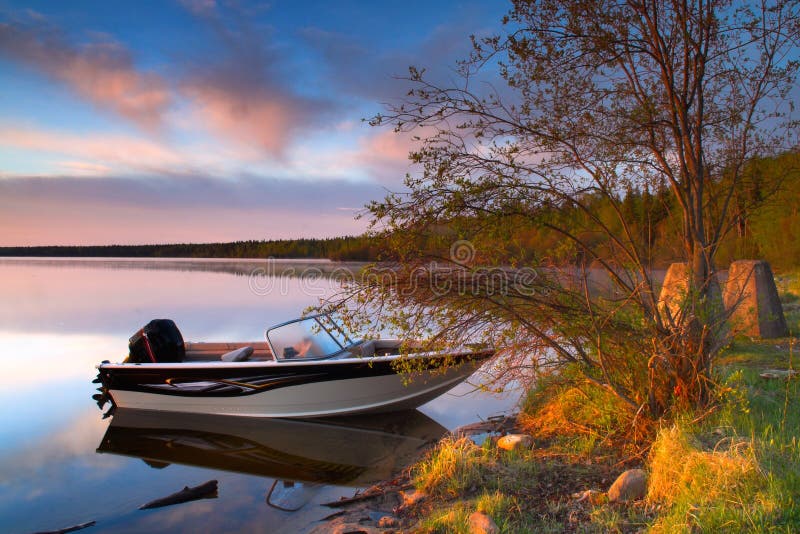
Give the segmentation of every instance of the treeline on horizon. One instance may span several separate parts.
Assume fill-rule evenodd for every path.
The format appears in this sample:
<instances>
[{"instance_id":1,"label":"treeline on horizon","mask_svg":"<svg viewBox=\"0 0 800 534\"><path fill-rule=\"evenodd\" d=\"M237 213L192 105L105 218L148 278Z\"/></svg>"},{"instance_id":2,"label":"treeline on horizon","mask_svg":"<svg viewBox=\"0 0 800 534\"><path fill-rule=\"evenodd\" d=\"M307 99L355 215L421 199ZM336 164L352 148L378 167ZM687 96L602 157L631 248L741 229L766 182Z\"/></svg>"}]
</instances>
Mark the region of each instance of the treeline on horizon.
<instances>
[{"instance_id":1,"label":"treeline on horizon","mask_svg":"<svg viewBox=\"0 0 800 534\"><path fill-rule=\"evenodd\" d=\"M723 239L717 257L718 267L723 268L734 259L766 259L777 271L800 267L800 153L790 152L777 157L754 160L749 165L729 209L730 230ZM0 247L0 256L69 257L239 258L310 258L340 261L375 261L384 259L381 243L363 235L318 239L255 240L224 243L85 246ZM652 268L662 268L683 257L676 238L682 227L674 197L664 184L653 189L630 189L620 193L619 205L631 231L639 236L642 254ZM494 237L496 245L506 249L504 256L515 262L551 259L560 263L581 263L586 259L579 250L558 234L541 224L534 217L507 221L508 235ZM593 248L602 252L608 237L592 228L593 223L577 210L554 209L537 215L540 220L556 217L565 219L575 234L590 242L594 239ZM449 229L442 229L421 242L411 238L420 250L437 251L445 258L452 240L474 238L457 233L458 221ZM615 209L606 198L588 196L583 200L591 206L594 214L610 226L618 224ZM486 239L474 235L480 259L480 247L487 246ZM709 203L708 210L720 209L721 201Z\"/></svg>"},{"instance_id":2,"label":"treeline on horizon","mask_svg":"<svg viewBox=\"0 0 800 534\"><path fill-rule=\"evenodd\" d=\"M592 215L569 205L520 203L516 215L505 214L478 224L468 218L451 220L449 224L422 230L412 236L401 236L402 248L412 256L421 253L446 258L451 244L460 239L471 240L477 265L500 264L522 265L543 264L592 266L595 257L627 260L609 235L624 236L628 232L647 268L662 269L677 261L682 261L686 254L681 248L682 216L674 195L667 185L662 183L619 191L613 202L605 195L584 192L580 200ZM755 159L748 163L738 179L731 199L723 195L732 177L726 174L707 183L709 221L723 219L726 230L720 242L715 266L725 270L731 261L742 259L765 259L779 272L800 267L800 153L792 151L775 157ZM552 228L564 228L588 248L583 248ZM623 229L619 214L628 227Z\"/></svg>"},{"instance_id":3,"label":"treeline on horizon","mask_svg":"<svg viewBox=\"0 0 800 534\"><path fill-rule=\"evenodd\" d=\"M732 261L740 259L765 259L778 271L800 267L800 153L792 151L775 157L754 159L748 163L730 200L713 190L725 191L724 182L732 178L725 175L709 183L707 196L710 200L706 208L712 214L721 214L724 203L728 201L726 224L728 229L721 241L716 258L717 268L725 269ZM674 196L666 184L654 188L628 190L619 195L618 206L639 246L639 252L651 268L666 268L669 264L685 257L678 238L683 230L681 215ZM546 254L560 261L578 264L585 260L580 250L560 235L534 223L526 230L522 230L518 239L524 249L533 250L540 255ZM606 257L614 257L614 249L607 235L598 231L594 222L577 210L564 210L544 217L567 218L572 231ZM620 236L624 231L609 199L588 195L583 201L592 207L592 212Z\"/></svg>"},{"instance_id":4,"label":"treeline on horizon","mask_svg":"<svg viewBox=\"0 0 800 534\"><path fill-rule=\"evenodd\" d=\"M254 240L223 243L183 244L125 245L68 246L0 247L0 256L51 257L120 257L187 258L264 258L329 259L337 261L369 261L377 257L377 252L370 239L364 236L346 236L331 238L315 239L311 238L261 241Z\"/></svg>"}]
</instances>

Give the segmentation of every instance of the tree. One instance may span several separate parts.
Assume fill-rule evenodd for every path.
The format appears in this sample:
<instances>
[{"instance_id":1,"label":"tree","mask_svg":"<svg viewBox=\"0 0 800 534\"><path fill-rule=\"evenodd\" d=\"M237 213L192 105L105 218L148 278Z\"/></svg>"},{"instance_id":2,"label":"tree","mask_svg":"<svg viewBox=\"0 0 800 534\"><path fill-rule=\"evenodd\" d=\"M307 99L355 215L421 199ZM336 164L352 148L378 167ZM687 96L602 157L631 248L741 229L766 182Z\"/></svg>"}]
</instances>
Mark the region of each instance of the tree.
<instances>
[{"instance_id":1,"label":"tree","mask_svg":"<svg viewBox=\"0 0 800 534\"><path fill-rule=\"evenodd\" d=\"M798 3L793 1L739 3L719 0L574 0L515 0L500 35L473 41L473 54L458 66L458 81L443 85L430 80L424 71L411 68L407 79L414 85L407 98L371 121L417 135L422 145L409 156L423 171L406 179L407 190L370 205L374 231L397 261L389 270L384 266L343 298L355 310L381 315L408 336L431 332L433 340L450 343L479 340L497 345L503 370L518 378L521 371L569 366L591 383L610 392L628 406L633 419L653 419L707 402L712 384L712 362L724 342L723 313L715 299L715 257L722 238L736 225L730 211L738 206L745 164L754 157L776 153L791 146L790 93L797 75ZM677 308L660 305L649 257L651 227L637 230L624 204L625 191L662 191L665 183L679 222L679 258L689 264L688 291ZM514 243L524 229L544 229L559 236L558 242L528 263ZM469 239L467 254L448 256L448 244ZM496 71L505 83L499 91L479 78ZM658 216L664 205L649 201L642 222Z\"/></svg>"}]
</instances>

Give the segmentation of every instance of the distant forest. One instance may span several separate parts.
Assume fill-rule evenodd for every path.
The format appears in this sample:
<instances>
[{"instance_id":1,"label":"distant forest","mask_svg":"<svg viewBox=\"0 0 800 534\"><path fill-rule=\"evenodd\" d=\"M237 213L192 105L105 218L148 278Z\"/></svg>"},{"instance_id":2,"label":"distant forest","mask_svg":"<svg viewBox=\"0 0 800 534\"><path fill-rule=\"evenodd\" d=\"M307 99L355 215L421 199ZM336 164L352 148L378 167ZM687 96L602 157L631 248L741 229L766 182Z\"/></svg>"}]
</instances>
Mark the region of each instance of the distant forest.
<instances>
[{"instance_id":1,"label":"distant forest","mask_svg":"<svg viewBox=\"0 0 800 534\"><path fill-rule=\"evenodd\" d=\"M138 257L171 258L323 258L340 261L368 261L376 258L377 252L367 237L359 236L349 236L323 239L297 239L291 240L241 241L224 243L139 245L72 246L0 247L0 256L67 257Z\"/></svg>"},{"instance_id":2,"label":"distant forest","mask_svg":"<svg viewBox=\"0 0 800 534\"><path fill-rule=\"evenodd\" d=\"M717 263L721 269L734 259L766 259L779 271L800 267L800 153L790 152L774 158L759 159L750 163L743 179L729 205L729 231L721 244ZM0 248L0 256L78 257L294 258L324 258L340 261L373 261L382 259L380 243L367 236L348 236L324 239L275 240L196 244L8 247ZM674 196L664 185L620 192L618 204L632 232L639 236L643 254L652 267L664 267L682 257L682 251L676 248L676 234L681 231L680 210L674 209ZM496 259L516 264L527 261L552 260L561 263L580 263L585 260L580 252L541 223L552 217L566 218L575 233L587 236L596 235L596 247L611 246L603 242L604 237L582 213L554 207L530 217L510 217L505 226L511 235L499 242L514 244ZM473 240L480 261L481 248L495 245L497 236L460 235L458 221L454 220L451 226L437 228L421 242L410 238L408 246L446 257L452 241L460 239ZM616 224L615 208L605 199L586 195L585 199L599 219L612 226ZM709 205L708 210L720 209L721 199Z\"/></svg>"},{"instance_id":3,"label":"distant forest","mask_svg":"<svg viewBox=\"0 0 800 534\"><path fill-rule=\"evenodd\" d=\"M543 205L522 200L517 214L504 214L501 221L486 225L487 231L475 233L475 223L453 217L448 224L422 229L413 236L399 236L406 254L413 256L422 252L443 258L448 256L451 245L457 240L466 239L472 243L476 265L487 265L494 262L504 265L556 264L591 265L593 257L551 227L565 228L602 257L615 257L616 249L607 232L600 229L600 223L616 236L628 231L639 248L639 253L649 268L664 268L686 256L680 245L683 221L673 193L666 184L649 184L621 191L613 201L607 196L589 192L583 193L580 200L592 215L572 207L553 202ZM737 180L733 196L729 198L717 193L731 176L724 173L718 180L707 183L709 202L705 208L712 214L726 213L723 226L725 230L716 259L717 267L725 270L731 261L739 259L765 259L778 271L800 268L800 153L793 151L778 156L750 161ZM619 213L626 222L626 229L621 226Z\"/></svg>"},{"instance_id":4,"label":"distant forest","mask_svg":"<svg viewBox=\"0 0 800 534\"><path fill-rule=\"evenodd\" d=\"M728 230L721 242L716 264L720 268L726 268L731 261L739 259L765 259L777 270L786 270L800 267L800 153L793 151L776 157L753 160L747 165L731 199L709 193L710 202L705 209L718 213L728 201L726 226ZM673 193L664 185L653 187L620 192L617 206L628 223L629 229L638 239L642 256L649 259L651 267L663 268L683 257L677 237L682 231L682 221ZM580 251L557 234L534 221L526 222L514 230L518 250L509 252L517 257L534 255L539 259L547 257L559 262L580 263L584 260ZM597 247L613 247L602 232L597 232L593 222L580 212L560 209L540 214L542 221L552 217L567 218L572 231L590 241ZM587 194L584 199L598 219L622 234L614 208L607 199ZM715 181L706 186L715 190ZM722 175L721 181L730 180L728 176Z\"/></svg>"}]
</instances>

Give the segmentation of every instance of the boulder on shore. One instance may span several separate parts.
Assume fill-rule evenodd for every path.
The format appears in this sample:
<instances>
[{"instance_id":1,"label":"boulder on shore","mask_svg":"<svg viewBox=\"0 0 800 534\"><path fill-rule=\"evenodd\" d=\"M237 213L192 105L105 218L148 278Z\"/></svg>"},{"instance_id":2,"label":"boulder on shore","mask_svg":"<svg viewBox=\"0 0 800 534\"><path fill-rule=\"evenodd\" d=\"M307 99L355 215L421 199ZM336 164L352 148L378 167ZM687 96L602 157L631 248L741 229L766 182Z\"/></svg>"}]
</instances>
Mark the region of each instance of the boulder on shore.
<instances>
[{"instance_id":1,"label":"boulder on shore","mask_svg":"<svg viewBox=\"0 0 800 534\"><path fill-rule=\"evenodd\" d=\"M399 522L397 518L393 516L389 515L384 515L378 520L377 525L380 528L391 528L399 526Z\"/></svg>"},{"instance_id":2,"label":"boulder on shore","mask_svg":"<svg viewBox=\"0 0 800 534\"><path fill-rule=\"evenodd\" d=\"M405 508L408 507L414 506L423 501L427 498L427 495L423 492L416 490L411 490L409 491L401 491L400 494L402 501L401 507Z\"/></svg>"},{"instance_id":3,"label":"boulder on shore","mask_svg":"<svg viewBox=\"0 0 800 534\"><path fill-rule=\"evenodd\" d=\"M530 449L533 444L533 439L530 435L524 434L508 434L498 439L497 444L498 448L510 451L521 449Z\"/></svg>"},{"instance_id":4,"label":"boulder on shore","mask_svg":"<svg viewBox=\"0 0 800 534\"><path fill-rule=\"evenodd\" d=\"M624 472L617 478L608 491L608 496L609 502L626 502L641 499L646 495L647 489L647 476L644 470L640 469L631 469Z\"/></svg>"},{"instance_id":5,"label":"boulder on shore","mask_svg":"<svg viewBox=\"0 0 800 534\"><path fill-rule=\"evenodd\" d=\"M485 513L476 511L469 516L469 529L470 534L496 534L500 532L499 528L492 518Z\"/></svg>"}]
</instances>

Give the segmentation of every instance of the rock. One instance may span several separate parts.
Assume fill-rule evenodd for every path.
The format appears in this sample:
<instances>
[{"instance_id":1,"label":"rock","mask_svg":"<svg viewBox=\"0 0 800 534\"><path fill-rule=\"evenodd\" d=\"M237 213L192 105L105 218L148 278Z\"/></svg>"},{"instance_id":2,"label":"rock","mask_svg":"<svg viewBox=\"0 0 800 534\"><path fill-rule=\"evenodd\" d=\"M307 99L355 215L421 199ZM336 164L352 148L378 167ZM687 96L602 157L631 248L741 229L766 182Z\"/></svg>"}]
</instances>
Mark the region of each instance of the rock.
<instances>
[{"instance_id":1,"label":"rock","mask_svg":"<svg viewBox=\"0 0 800 534\"><path fill-rule=\"evenodd\" d=\"M407 491L401 492L402 501L401 507L406 507L413 506L421 502L428 497L426 494L417 490Z\"/></svg>"},{"instance_id":2,"label":"rock","mask_svg":"<svg viewBox=\"0 0 800 534\"><path fill-rule=\"evenodd\" d=\"M608 501L608 496L604 493L600 491L591 489L580 492L573 494L572 497L579 503L584 502L593 505L597 505L602 504Z\"/></svg>"},{"instance_id":3,"label":"rock","mask_svg":"<svg viewBox=\"0 0 800 534\"><path fill-rule=\"evenodd\" d=\"M399 523L398 519L394 517L389 515L385 515L378 520L377 525L380 528L391 528L398 527Z\"/></svg>"},{"instance_id":4,"label":"rock","mask_svg":"<svg viewBox=\"0 0 800 534\"><path fill-rule=\"evenodd\" d=\"M645 471L641 469L632 469L624 472L619 476L609 489L608 494L609 502L624 502L641 499L645 496L647 489L647 477Z\"/></svg>"},{"instance_id":5,"label":"rock","mask_svg":"<svg viewBox=\"0 0 800 534\"><path fill-rule=\"evenodd\" d=\"M772 338L788 336L788 329L770 265L766 261L752 260L739 260L731 263L724 294L725 308L731 312L730 320L735 333L760 338Z\"/></svg>"},{"instance_id":6,"label":"rock","mask_svg":"<svg viewBox=\"0 0 800 534\"><path fill-rule=\"evenodd\" d=\"M516 450L521 448L528 449L532 447L533 439L530 435L522 434L508 434L498 439L497 446L502 449L510 451Z\"/></svg>"},{"instance_id":7,"label":"rock","mask_svg":"<svg viewBox=\"0 0 800 534\"><path fill-rule=\"evenodd\" d=\"M500 532L499 528L491 517L482 512L475 511L469 517L469 530L470 534L496 534Z\"/></svg>"}]
</instances>

